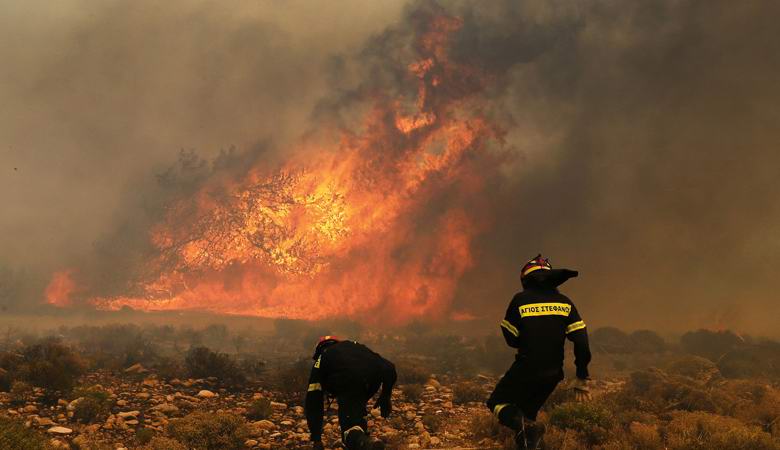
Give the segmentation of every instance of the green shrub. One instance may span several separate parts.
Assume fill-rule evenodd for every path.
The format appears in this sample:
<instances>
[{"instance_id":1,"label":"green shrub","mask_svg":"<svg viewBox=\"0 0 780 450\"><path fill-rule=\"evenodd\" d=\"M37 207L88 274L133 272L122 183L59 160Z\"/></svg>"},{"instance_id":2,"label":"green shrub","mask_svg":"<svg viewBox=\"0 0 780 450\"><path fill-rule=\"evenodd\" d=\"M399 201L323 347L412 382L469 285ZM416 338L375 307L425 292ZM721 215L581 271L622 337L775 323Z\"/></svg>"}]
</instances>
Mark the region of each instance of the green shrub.
<instances>
[{"instance_id":1,"label":"green shrub","mask_svg":"<svg viewBox=\"0 0 780 450\"><path fill-rule=\"evenodd\" d=\"M575 402L573 403L565 403L555 408L550 414L550 423L562 429L570 429L582 433L588 443L592 445L604 443L608 437L608 433L614 422L612 414L604 407L594 402Z\"/></svg>"},{"instance_id":2,"label":"green shrub","mask_svg":"<svg viewBox=\"0 0 780 450\"><path fill-rule=\"evenodd\" d=\"M470 402L478 402L485 401L487 398L486 392L482 386L472 382L458 382L453 387L453 401L456 403L462 404Z\"/></svg>"},{"instance_id":3,"label":"green shrub","mask_svg":"<svg viewBox=\"0 0 780 450\"><path fill-rule=\"evenodd\" d=\"M12 419L0 416L0 449L28 450L46 450L46 441L43 436L30 429L25 427L23 423L17 421Z\"/></svg>"},{"instance_id":4,"label":"green shrub","mask_svg":"<svg viewBox=\"0 0 780 450\"><path fill-rule=\"evenodd\" d=\"M241 449L249 433L245 420L241 417L233 414L219 413L196 412L182 418L170 420L167 430L169 435L189 448L196 450L224 450Z\"/></svg>"},{"instance_id":5,"label":"green shrub","mask_svg":"<svg viewBox=\"0 0 780 450\"><path fill-rule=\"evenodd\" d=\"M401 386L401 389L406 399L410 402L414 403L418 403L424 390L423 386L419 384L409 384Z\"/></svg>"},{"instance_id":6,"label":"green shrub","mask_svg":"<svg viewBox=\"0 0 780 450\"><path fill-rule=\"evenodd\" d=\"M273 411L271 405L270 399L266 398L261 398L251 402L248 408L246 414L247 418L254 421L259 420L267 419L271 416Z\"/></svg>"}]
</instances>

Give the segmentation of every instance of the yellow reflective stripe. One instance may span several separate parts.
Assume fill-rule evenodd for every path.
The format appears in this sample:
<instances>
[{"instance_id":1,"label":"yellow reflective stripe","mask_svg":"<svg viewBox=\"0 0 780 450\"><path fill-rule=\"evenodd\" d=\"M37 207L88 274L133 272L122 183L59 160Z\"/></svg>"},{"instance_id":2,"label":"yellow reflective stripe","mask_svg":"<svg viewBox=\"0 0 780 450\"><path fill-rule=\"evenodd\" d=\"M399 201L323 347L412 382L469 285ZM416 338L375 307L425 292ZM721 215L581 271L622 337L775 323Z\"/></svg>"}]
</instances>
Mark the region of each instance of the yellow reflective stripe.
<instances>
[{"instance_id":1,"label":"yellow reflective stripe","mask_svg":"<svg viewBox=\"0 0 780 450\"><path fill-rule=\"evenodd\" d=\"M551 268L544 266L533 266L523 272L521 276L525 276L537 270L551 270Z\"/></svg>"},{"instance_id":2,"label":"yellow reflective stripe","mask_svg":"<svg viewBox=\"0 0 780 450\"><path fill-rule=\"evenodd\" d=\"M314 384L309 384L308 388L308 392L317 391L322 389L321 384L319 383L312 383Z\"/></svg>"},{"instance_id":3,"label":"yellow reflective stripe","mask_svg":"<svg viewBox=\"0 0 780 450\"><path fill-rule=\"evenodd\" d=\"M319 356L317 360L314 365L314 368L320 368L321 357L323 356Z\"/></svg>"},{"instance_id":4,"label":"yellow reflective stripe","mask_svg":"<svg viewBox=\"0 0 780 450\"><path fill-rule=\"evenodd\" d=\"M576 322L575 322L569 325L566 330L566 334L582 329L586 327L586 325L583 320Z\"/></svg>"},{"instance_id":5,"label":"yellow reflective stripe","mask_svg":"<svg viewBox=\"0 0 780 450\"><path fill-rule=\"evenodd\" d=\"M553 315L567 316L570 314L572 306L570 304L562 303L537 303L533 304L527 304L519 307L520 316L524 318L529 317Z\"/></svg>"},{"instance_id":6,"label":"yellow reflective stripe","mask_svg":"<svg viewBox=\"0 0 780 450\"><path fill-rule=\"evenodd\" d=\"M505 328L508 331L516 337L518 337L519 333L516 327L512 325L509 321L505 320L504 319L501 323L501 327Z\"/></svg>"},{"instance_id":7,"label":"yellow reflective stripe","mask_svg":"<svg viewBox=\"0 0 780 450\"><path fill-rule=\"evenodd\" d=\"M509 403L505 403L501 404L497 404L493 409L493 413L497 418L499 414L502 409L509 405Z\"/></svg>"}]
</instances>

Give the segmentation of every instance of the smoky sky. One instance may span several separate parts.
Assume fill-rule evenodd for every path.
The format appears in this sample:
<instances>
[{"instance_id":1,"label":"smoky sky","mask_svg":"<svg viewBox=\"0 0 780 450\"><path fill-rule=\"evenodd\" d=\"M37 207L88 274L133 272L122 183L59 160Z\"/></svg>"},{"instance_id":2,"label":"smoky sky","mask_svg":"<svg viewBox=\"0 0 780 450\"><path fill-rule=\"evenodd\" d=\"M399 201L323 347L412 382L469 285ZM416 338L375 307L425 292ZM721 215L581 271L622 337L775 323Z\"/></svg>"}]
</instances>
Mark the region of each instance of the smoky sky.
<instances>
[{"instance_id":1,"label":"smoky sky","mask_svg":"<svg viewBox=\"0 0 780 450\"><path fill-rule=\"evenodd\" d=\"M453 41L452 58L482 69L493 78L485 96L485 112L505 129L502 148L512 154L484 201L497 217L475 245L476 265L460 282L455 308L500 313L519 285L518 268L540 250L556 264L580 270L581 275L564 286L591 324L678 330L718 325L772 335L777 315L775 269L780 261L778 186L780 32L775 24L780 8L774 1L656 1L336 2L157 2L0 2L0 201L0 257L7 302L36 303L36 288L9 288L43 282L53 270L68 266L97 267L131 259L105 256L117 236L135 236L148 225L148 209L159 203L160 175L190 148L206 160L227 149L262 160L281 159L294 141L325 120L348 119L351 94L363 88L397 90L392 63L401 32L423 14L443 10L464 19Z\"/></svg>"}]
</instances>

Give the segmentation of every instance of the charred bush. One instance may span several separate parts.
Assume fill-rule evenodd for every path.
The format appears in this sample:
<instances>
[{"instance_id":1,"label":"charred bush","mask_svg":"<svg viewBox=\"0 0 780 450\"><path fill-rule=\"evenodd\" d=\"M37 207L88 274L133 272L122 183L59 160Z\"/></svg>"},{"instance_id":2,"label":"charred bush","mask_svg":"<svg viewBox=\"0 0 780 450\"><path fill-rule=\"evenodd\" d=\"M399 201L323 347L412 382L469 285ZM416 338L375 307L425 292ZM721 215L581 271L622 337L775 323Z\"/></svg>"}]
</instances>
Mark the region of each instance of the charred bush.
<instances>
[{"instance_id":1,"label":"charred bush","mask_svg":"<svg viewBox=\"0 0 780 450\"><path fill-rule=\"evenodd\" d=\"M185 357L185 365L188 375L194 378L206 378L213 377L218 379L219 383L227 387L238 387L243 386L246 382L246 378L232 359L225 353L214 352L206 347L195 347L190 349Z\"/></svg>"},{"instance_id":2,"label":"charred bush","mask_svg":"<svg viewBox=\"0 0 780 450\"><path fill-rule=\"evenodd\" d=\"M169 435L189 448L196 450L241 450L245 441L249 434L249 430L244 419L234 414L219 413L195 412L182 418L170 420L167 430Z\"/></svg>"}]
</instances>

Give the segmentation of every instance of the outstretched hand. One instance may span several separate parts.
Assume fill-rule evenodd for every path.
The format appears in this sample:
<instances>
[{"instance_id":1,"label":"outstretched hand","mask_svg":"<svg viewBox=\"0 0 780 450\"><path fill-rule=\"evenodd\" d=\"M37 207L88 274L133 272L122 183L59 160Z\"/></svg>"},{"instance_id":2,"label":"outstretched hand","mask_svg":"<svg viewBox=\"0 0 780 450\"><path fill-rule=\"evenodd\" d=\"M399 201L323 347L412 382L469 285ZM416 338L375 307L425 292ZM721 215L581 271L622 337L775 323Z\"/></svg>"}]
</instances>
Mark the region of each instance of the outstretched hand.
<instances>
[{"instance_id":1,"label":"outstretched hand","mask_svg":"<svg viewBox=\"0 0 780 450\"><path fill-rule=\"evenodd\" d=\"M575 394L575 400L579 402L583 402L591 400L592 396L590 390L590 380L577 378L575 382L573 383L572 388Z\"/></svg>"}]
</instances>

